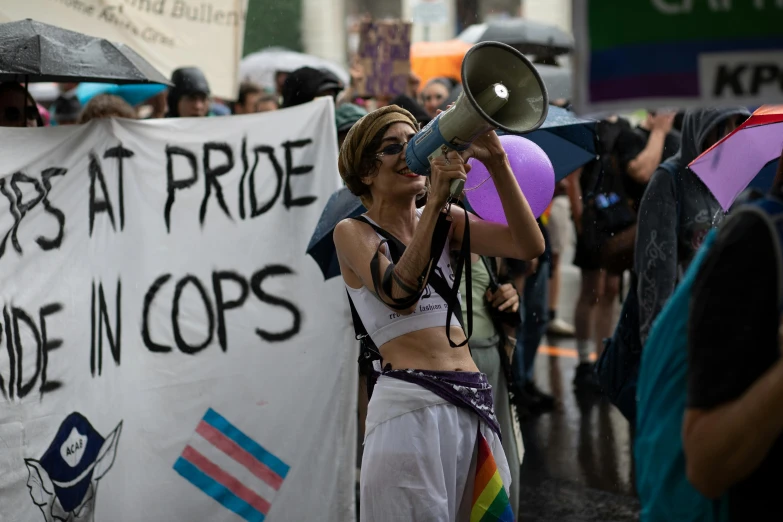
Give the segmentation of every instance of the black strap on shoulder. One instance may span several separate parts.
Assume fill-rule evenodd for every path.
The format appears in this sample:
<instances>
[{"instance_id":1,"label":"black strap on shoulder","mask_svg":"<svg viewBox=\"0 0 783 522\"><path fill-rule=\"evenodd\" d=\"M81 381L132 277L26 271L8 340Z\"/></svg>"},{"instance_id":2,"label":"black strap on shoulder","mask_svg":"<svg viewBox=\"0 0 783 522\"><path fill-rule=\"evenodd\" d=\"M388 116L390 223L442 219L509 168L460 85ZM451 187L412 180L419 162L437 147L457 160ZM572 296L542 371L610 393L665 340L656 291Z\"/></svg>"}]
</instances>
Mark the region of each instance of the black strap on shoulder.
<instances>
[{"instance_id":1,"label":"black strap on shoulder","mask_svg":"<svg viewBox=\"0 0 783 522\"><path fill-rule=\"evenodd\" d=\"M360 318L353 302L347 289L346 288L346 293L347 293L351 311L351 313L357 340L361 340L369 335Z\"/></svg>"},{"instance_id":2,"label":"black strap on shoulder","mask_svg":"<svg viewBox=\"0 0 783 522\"><path fill-rule=\"evenodd\" d=\"M355 336L356 340L360 341L362 348L359 359L360 365L371 365L373 360L380 360L381 356L380 352L373 342L362 321L347 289L346 290L347 294L354 326Z\"/></svg>"},{"instance_id":3,"label":"black strap on shoulder","mask_svg":"<svg viewBox=\"0 0 783 522\"><path fill-rule=\"evenodd\" d=\"M495 328L501 340L497 346L502 369L506 378L506 382L508 390L516 391L511 362L506 351L506 344L510 342L502 324L495 324ZM500 287L494 269L493 264L490 259L485 256L480 256L489 274L490 280L490 290L494 293Z\"/></svg>"},{"instance_id":4,"label":"black strap on shoulder","mask_svg":"<svg viewBox=\"0 0 783 522\"><path fill-rule=\"evenodd\" d=\"M431 245L430 261L428 267L422 275L432 289L442 297L447 304L447 337L452 348L464 346L472 333L471 282L470 271L466 273L468 317L468 328L465 341L458 345L451 340L450 332L451 320L452 315L456 315L458 323L464 329L461 305L458 298L460 281L466 250L469 257L469 229L467 211L466 212L466 232L463 241L461 254L455 269L455 283L453 289L442 274L435 270L446 243L451 224L447 214L441 213L436 224ZM370 225L383 239L381 245L388 244L393 263L399 261L407 247L389 232L376 225L363 216L357 216L352 218ZM378 288L379 263L376 250L376 255L371 263L371 271L374 285ZM419 300L421 293L415 296L415 302ZM400 308L405 309L414 302Z\"/></svg>"}]
</instances>

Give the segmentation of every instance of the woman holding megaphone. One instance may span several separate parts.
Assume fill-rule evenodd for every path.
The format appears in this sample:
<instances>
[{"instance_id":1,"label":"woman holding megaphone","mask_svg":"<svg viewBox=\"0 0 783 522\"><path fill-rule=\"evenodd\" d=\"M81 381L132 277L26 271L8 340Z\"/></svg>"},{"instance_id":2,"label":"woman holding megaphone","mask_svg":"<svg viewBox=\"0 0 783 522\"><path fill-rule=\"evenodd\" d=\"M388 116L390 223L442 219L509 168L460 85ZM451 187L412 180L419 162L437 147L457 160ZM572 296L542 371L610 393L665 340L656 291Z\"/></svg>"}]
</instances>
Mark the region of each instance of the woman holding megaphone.
<instances>
[{"instance_id":1,"label":"woman holding megaphone","mask_svg":"<svg viewBox=\"0 0 783 522\"><path fill-rule=\"evenodd\" d=\"M463 261L472 252L480 255L531 260L544 251L544 241L536 220L511 170L504 150L494 130L478 138L463 154L453 151L432 161L429 179L410 172L405 161L405 148L419 128L414 116L393 104L366 115L353 126L340 150L339 171L349 190L361 198L368 212L360 217L340 222L333 233L342 274L354 315L354 325L362 340L364 357L373 363L361 474L360 519L367 522L393 520L462 521L500 506L504 521L513 519L507 495L510 479L493 405L491 388L472 360L465 332L471 334L470 312L466 328L460 328L462 300L458 291L463 262L452 268L449 251L459 250ZM451 181L466 178L468 157L476 158L487 166L499 194L509 226L483 221L450 204ZM417 202L426 191L426 205L417 209Z\"/></svg>"}]
</instances>

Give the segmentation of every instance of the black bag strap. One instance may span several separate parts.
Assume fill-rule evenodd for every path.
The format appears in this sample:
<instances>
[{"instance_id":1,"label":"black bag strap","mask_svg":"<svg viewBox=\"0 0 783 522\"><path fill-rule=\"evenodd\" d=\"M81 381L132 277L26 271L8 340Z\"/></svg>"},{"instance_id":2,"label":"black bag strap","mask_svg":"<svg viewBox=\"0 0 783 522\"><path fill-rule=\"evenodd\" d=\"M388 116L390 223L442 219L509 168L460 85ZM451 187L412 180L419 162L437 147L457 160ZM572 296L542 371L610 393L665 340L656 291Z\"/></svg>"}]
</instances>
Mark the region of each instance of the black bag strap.
<instances>
[{"instance_id":1,"label":"black bag strap","mask_svg":"<svg viewBox=\"0 0 783 522\"><path fill-rule=\"evenodd\" d=\"M485 256L480 256L480 257L486 268L490 278L490 291L495 292L499 287L499 283L496 274L494 273L495 267L494 269L493 264L489 258Z\"/></svg>"},{"instance_id":2,"label":"black bag strap","mask_svg":"<svg viewBox=\"0 0 783 522\"><path fill-rule=\"evenodd\" d=\"M357 340L362 340L369 335L365 327L364 326L347 289L346 290L350 306L352 318L354 324L354 328Z\"/></svg>"},{"instance_id":3,"label":"black bag strap","mask_svg":"<svg viewBox=\"0 0 783 522\"><path fill-rule=\"evenodd\" d=\"M502 324L495 324L495 328L500 337L500 341L497 346L502 369L506 378L507 390L512 391L516 389L513 374L512 367L505 346L509 341ZM490 291L495 292L499 287L499 283L490 259L485 256L480 256L489 274L490 280Z\"/></svg>"},{"instance_id":4,"label":"black bag strap","mask_svg":"<svg viewBox=\"0 0 783 522\"><path fill-rule=\"evenodd\" d=\"M450 335L451 317L456 309L458 321L462 324L462 316L460 304L458 299L460 282L465 264L470 262L470 221L467 209L463 209L465 218L464 231L459 255L457 257L457 261L455 269L455 283L448 303L446 332L451 347L455 348L467 345L472 333L473 318L472 313L472 271L470 265L466 271L466 286L467 318L468 328L465 341L457 345L452 341Z\"/></svg>"},{"instance_id":5,"label":"black bag strap","mask_svg":"<svg viewBox=\"0 0 783 522\"><path fill-rule=\"evenodd\" d=\"M453 289L440 272L434 270L445 246L451 224L446 213L441 213L436 224L431 247L429 269L428 283L444 300L447 304L447 318L446 331L449 342L452 347L460 347L466 345L472 333L472 309L470 301L472 297L470 270L466 273L468 317L468 329L466 333L466 340L458 345L451 340L450 332L451 320L452 315L456 315L458 323L464 329L461 306L458 297L460 279L464 265L465 251L469 257L469 229L467 211L466 212L466 228L463 240L461 253L455 269L455 283ZM384 240L385 244L389 245L392 261L397 262L402 256L407 247L400 240L365 217L361 215L351 218L370 225Z\"/></svg>"},{"instance_id":6,"label":"black bag strap","mask_svg":"<svg viewBox=\"0 0 783 522\"><path fill-rule=\"evenodd\" d=\"M372 364L372 361L382 359L380 352L373 342L362 321L347 289L346 290L347 294L354 326L355 336L356 340L360 341L361 347L359 360L360 364Z\"/></svg>"},{"instance_id":7,"label":"black bag strap","mask_svg":"<svg viewBox=\"0 0 783 522\"><path fill-rule=\"evenodd\" d=\"M361 348L358 361L360 370L366 367L366 382L368 399L372 397L373 392L376 379L372 368L375 360L382 361L382 356L369 335L355 307L347 288L346 291L347 294L352 316L356 338L360 343Z\"/></svg>"}]
</instances>

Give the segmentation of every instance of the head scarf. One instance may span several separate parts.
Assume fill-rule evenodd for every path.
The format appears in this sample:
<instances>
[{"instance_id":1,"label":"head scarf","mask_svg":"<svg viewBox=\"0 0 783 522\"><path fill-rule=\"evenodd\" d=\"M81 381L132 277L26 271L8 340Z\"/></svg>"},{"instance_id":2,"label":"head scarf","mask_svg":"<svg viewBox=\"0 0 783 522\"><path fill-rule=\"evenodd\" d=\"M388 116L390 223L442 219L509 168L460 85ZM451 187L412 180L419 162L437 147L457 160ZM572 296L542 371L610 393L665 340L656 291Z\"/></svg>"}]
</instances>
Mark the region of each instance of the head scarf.
<instances>
[{"instance_id":1,"label":"head scarf","mask_svg":"<svg viewBox=\"0 0 783 522\"><path fill-rule=\"evenodd\" d=\"M368 114L355 123L349 132L340 150L338 168L343 179L351 175L357 175L362 155L365 149L381 130L389 125L400 122L409 124L418 132L419 126L416 120L410 112L395 105L390 105L378 109Z\"/></svg>"},{"instance_id":2,"label":"head scarf","mask_svg":"<svg viewBox=\"0 0 783 522\"><path fill-rule=\"evenodd\" d=\"M348 133L339 153L338 169L343 180L349 177L361 175L358 171L363 153L368 145L383 128L395 123L408 123L418 132L419 126L415 118L410 112L395 105L389 105L378 109L368 114L355 123ZM362 203L368 208L371 201L362 195Z\"/></svg>"}]
</instances>

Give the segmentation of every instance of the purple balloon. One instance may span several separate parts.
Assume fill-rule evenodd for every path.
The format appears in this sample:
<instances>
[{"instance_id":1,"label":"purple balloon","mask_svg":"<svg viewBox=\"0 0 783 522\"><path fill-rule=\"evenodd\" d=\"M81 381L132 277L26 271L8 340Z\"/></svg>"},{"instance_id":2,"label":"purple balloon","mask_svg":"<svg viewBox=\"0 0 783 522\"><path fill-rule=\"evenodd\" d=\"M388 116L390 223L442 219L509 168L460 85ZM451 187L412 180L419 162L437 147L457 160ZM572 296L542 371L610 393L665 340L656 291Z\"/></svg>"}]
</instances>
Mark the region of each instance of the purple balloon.
<instances>
[{"instance_id":1,"label":"purple balloon","mask_svg":"<svg viewBox=\"0 0 783 522\"><path fill-rule=\"evenodd\" d=\"M513 135L505 135L498 137L507 154L512 171L535 216L539 217L549 205L554 195L555 179L553 166L545 152L535 143L522 137ZM468 174L464 189L467 200L474 211L484 220L503 224L507 223L499 196L487 168L478 160L471 158L468 162L472 168Z\"/></svg>"}]
</instances>

